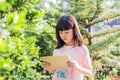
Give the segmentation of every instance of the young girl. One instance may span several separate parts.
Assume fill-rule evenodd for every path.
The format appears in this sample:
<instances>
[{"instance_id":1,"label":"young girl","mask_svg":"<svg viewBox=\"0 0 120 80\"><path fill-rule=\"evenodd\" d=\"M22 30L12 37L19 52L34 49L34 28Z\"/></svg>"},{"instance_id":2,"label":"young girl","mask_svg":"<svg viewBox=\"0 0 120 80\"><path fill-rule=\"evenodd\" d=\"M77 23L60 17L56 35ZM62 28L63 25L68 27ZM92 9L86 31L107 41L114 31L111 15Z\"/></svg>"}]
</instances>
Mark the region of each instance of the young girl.
<instances>
[{"instance_id":1,"label":"young girl","mask_svg":"<svg viewBox=\"0 0 120 80\"><path fill-rule=\"evenodd\" d=\"M76 19L71 15L65 15L61 17L58 22L56 28L56 35L58 42L56 47L53 53L54 57L56 55L67 55L71 60L67 62L68 66L68 68L59 69L54 71L53 73L53 77L52 80L83 80L84 75L89 77L92 76L92 69L91 62L88 49L87 48L84 44L83 46L83 39L78 26ZM46 62L43 62L42 66L46 69L50 66L50 64Z\"/></svg>"}]
</instances>

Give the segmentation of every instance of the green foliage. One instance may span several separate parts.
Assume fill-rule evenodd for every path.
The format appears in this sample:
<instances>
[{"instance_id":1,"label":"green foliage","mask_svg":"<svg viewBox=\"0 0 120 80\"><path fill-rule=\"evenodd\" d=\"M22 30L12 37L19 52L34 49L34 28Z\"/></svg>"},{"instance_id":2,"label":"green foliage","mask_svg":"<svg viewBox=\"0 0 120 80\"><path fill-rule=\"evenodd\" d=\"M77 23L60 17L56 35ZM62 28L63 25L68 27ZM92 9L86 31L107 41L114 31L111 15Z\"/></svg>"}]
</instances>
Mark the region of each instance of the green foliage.
<instances>
[{"instance_id":1,"label":"green foliage","mask_svg":"<svg viewBox=\"0 0 120 80\"><path fill-rule=\"evenodd\" d=\"M90 21L91 22L94 24L98 23L99 22L104 22L102 21L106 20L116 17L114 16L116 15L118 16L119 15L115 14L114 13L117 13L116 11L113 13L112 13L108 12L113 10L111 9L114 9L108 6L105 6L105 2L107 4L105 0L88 0L82 1L84 0L79 0L75 1L76 0L72 1L67 1L70 3L69 12L70 13L74 15L77 19L79 23L80 24L84 25L88 25ZM118 6L116 4L117 2L119 5L119 1L116 1L114 5L111 7L115 6L114 7ZM88 22L85 21L88 20ZM118 14L119 14L119 10L118 13ZM107 9L107 13L106 11ZM107 14L109 13L109 15ZM114 15L113 17L112 14L113 15ZM112 17L110 17L111 15Z\"/></svg>"},{"instance_id":2,"label":"green foliage","mask_svg":"<svg viewBox=\"0 0 120 80\"><path fill-rule=\"evenodd\" d=\"M93 44L92 43L92 35L88 35L89 33L92 34L91 31L91 27L95 24L102 22L107 21L109 20L117 17L120 16L120 12L119 9L116 8L118 7L116 3L120 4L120 1L116 1L115 4L108 6L104 4L108 4L106 3L111 1L110 0L109 1L101 0L73 0L71 1L67 1L71 4L70 5L68 8L69 13L75 16L77 20L79 25L85 27L83 28L87 28L88 29L85 34L84 34L87 39L88 39L89 45ZM86 31L82 31L83 33ZM114 2L115 1L111 0L112 1ZM85 30L87 29L82 29Z\"/></svg>"},{"instance_id":3,"label":"green foliage","mask_svg":"<svg viewBox=\"0 0 120 80\"><path fill-rule=\"evenodd\" d=\"M40 78L40 74L39 74L33 69L32 68L32 67L36 67L36 66L39 62L39 54L38 49L40 48L36 47L36 38L35 36L31 36L27 38L24 38L24 36L17 37L13 36L14 37L9 37L5 40L1 39L1 42L4 43L0 45L1 46L0 53L0 63L1 61L0 66L0 75L5 77L5 79L32 79L34 78L35 80L38 78ZM37 76L36 78L36 79L34 77ZM37 59L34 59L35 58Z\"/></svg>"},{"instance_id":4,"label":"green foliage","mask_svg":"<svg viewBox=\"0 0 120 80\"><path fill-rule=\"evenodd\" d=\"M26 26L26 22L25 18L26 14L22 12L19 13L15 12L14 13L10 13L5 17L7 17L6 20L6 25L7 29L11 32L11 36L19 35L24 33L24 29Z\"/></svg>"},{"instance_id":5,"label":"green foliage","mask_svg":"<svg viewBox=\"0 0 120 80\"><path fill-rule=\"evenodd\" d=\"M4 78L6 80L50 80L51 73L45 72L41 66L40 57L43 56L47 56L52 55L56 43L55 34L55 30L54 30L56 23L61 15L63 14L62 11L62 5L61 3L57 3L58 5L51 4L53 5L50 8L46 9L41 7L41 3L40 5L41 0L30 0L32 1L26 0L4 0L0 1L0 31L0 80ZM100 79L100 78L103 80L107 79L111 79L107 76L109 72L113 75L120 75L120 69L119 65L120 59L120 53L119 48L120 44L119 39L120 41L120 33L118 28L113 30L113 28L111 29L104 29L99 32L95 34L93 34L93 44L89 46L88 45L91 54L93 66L93 70L95 75L94 78L96 79ZM91 25L87 23L94 21L92 22L94 22L102 20L101 18L97 19L101 15L104 10L101 6L103 0L84 0L86 1L80 0L71 1L67 0L72 4L72 3L75 5L72 5L70 13L71 13L76 16L76 17L78 21L81 29L84 30L83 27L87 25ZM91 32L87 35L91 36ZM85 31L83 33L87 34ZM111 6L114 7L115 9L115 6Z\"/></svg>"},{"instance_id":6,"label":"green foliage","mask_svg":"<svg viewBox=\"0 0 120 80\"><path fill-rule=\"evenodd\" d=\"M53 55L54 46L53 48L54 45L55 47L55 43L56 43L53 37L56 37L52 34L43 34L39 37L38 38L37 46L38 44L41 49L40 48L40 52L43 53L39 55L41 56L48 56Z\"/></svg>"},{"instance_id":7,"label":"green foliage","mask_svg":"<svg viewBox=\"0 0 120 80\"><path fill-rule=\"evenodd\" d=\"M40 31L41 30L37 30L37 28L36 24L44 24L44 21L43 21L38 18L43 18L45 13L46 12L41 9L39 11L35 6L37 5L33 4L37 1L33 2L20 0L7 0L6 2L5 0L4 3L9 3L11 6L9 10L7 8L9 5L2 6L2 7L6 7L1 9L1 5L3 2L1 2L0 3L0 8L1 12L0 13L2 16L0 20L0 29L2 32L0 32L0 76L6 80L28 80L26 79L34 80L38 80L42 77L40 72L38 70L40 64L40 58L39 56L41 53L39 49L40 49L40 47L36 45L38 35L39 37ZM29 15L28 16L27 10L28 12L30 11L33 13ZM30 8L32 5L33 9L31 11ZM35 35L30 35L32 34L30 33L35 33ZM27 6L28 4L26 3L30 3L29 6ZM31 17L30 19L26 17ZM16 6L15 8L12 6ZM18 5L15 4L17 3ZM38 4L40 3L35 3ZM28 7L23 7L26 6ZM4 32L5 30L6 32ZM4 33L2 33L3 31ZM28 34L29 32L30 34Z\"/></svg>"},{"instance_id":8,"label":"green foliage","mask_svg":"<svg viewBox=\"0 0 120 80\"><path fill-rule=\"evenodd\" d=\"M89 45L89 50L92 51L93 50L97 50L101 49L102 46L104 49L105 45L108 46L107 44L108 44L115 40L120 36L120 32L116 32L115 34L109 34L108 37L107 35L105 39L104 37L104 39L100 41L95 43L95 41L90 47ZM112 38L111 39L111 37L112 37Z\"/></svg>"},{"instance_id":9,"label":"green foliage","mask_svg":"<svg viewBox=\"0 0 120 80\"><path fill-rule=\"evenodd\" d=\"M39 55L38 51L38 47L35 46L36 39L33 35L33 37L26 38L22 37L9 37L6 41L7 45L7 49L6 47L1 50L0 51L0 56L1 54L0 60L1 64L0 65L0 75L5 77L5 79L29 79L29 78L31 79L35 77L36 75L37 77L35 78L40 78L40 73L38 76L38 74L33 68L32 70L32 66L35 67L36 67L36 64L39 63L39 57L38 55ZM38 59L38 60L32 60L35 56L36 59ZM22 76L23 75L25 76Z\"/></svg>"},{"instance_id":10,"label":"green foliage","mask_svg":"<svg viewBox=\"0 0 120 80\"><path fill-rule=\"evenodd\" d=\"M55 4L51 3L51 6L47 9L45 10L47 11L46 14L45 18L43 19L45 19L47 24L48 24L52 27L55 28L56 24L58 20L62 15L62 10L61 12L62 6L60 4L62 3L57 3Z\"/></svg>"},{"instance_id":11,"label":"green foliage","mask_svg":"<svg viewBox=\"0 0 120 80\"><path fill-rule=\"evenodd\" d=\"M93 78L103 80L103 79L107 79L109 75L115 76L113 75L119 75L119 71L118 71L120 67L119 63L120 61L120 55L119 57L120 52L119 49L120 51L119 47L120 41L119 43L120 37L120 31L118 30L119 28L120 27L116 28L110 28L112 29L105 28L101 30L97 33L96 33L94 38L93 36L93 44L89 46L88 45L92 59L92 61L95 77Z\"/></svg>"},{"instance_id":12,"label":"green foliage","mask_svg":"<svg viewBox=\"0 0 120 80\"><path fill-rule=\"evenodd\" d=\"M8 2L4 0L1 2L0 3L0 11L7 11L8 9L8 11L12 9L12 7L11 3Z\"/></svg>"}]
</instances>

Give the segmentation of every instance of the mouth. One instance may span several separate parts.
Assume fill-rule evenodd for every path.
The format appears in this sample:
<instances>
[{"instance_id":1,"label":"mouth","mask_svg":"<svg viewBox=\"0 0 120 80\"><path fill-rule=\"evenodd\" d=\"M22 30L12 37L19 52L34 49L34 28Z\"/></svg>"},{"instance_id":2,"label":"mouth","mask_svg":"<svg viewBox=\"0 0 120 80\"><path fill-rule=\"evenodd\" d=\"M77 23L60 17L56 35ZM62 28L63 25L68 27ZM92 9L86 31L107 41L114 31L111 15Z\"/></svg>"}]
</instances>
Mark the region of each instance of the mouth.
<instances>
[{"instance_id":1,"label":"mouth","mask_svg":"<svg viewBox=\"0 0 120 80\"><path fill-rule=\"evenodd\" d=\"M63 40L67 40L65 37Z\"/></svg>"}]
</instances>

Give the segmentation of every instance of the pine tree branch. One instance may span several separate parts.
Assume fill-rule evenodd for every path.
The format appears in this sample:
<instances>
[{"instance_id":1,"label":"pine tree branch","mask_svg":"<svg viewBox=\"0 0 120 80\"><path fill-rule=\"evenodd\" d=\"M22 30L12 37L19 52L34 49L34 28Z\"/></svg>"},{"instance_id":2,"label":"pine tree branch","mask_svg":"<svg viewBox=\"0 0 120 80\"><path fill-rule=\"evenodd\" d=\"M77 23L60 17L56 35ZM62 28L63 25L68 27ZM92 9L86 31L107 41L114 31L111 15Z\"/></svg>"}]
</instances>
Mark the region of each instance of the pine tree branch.
<instances>
[{"instance_id":1,"label":"pine tree branch","mask_svg":"<svg viewBox=\"0 0 120 80\"><path fill-rule=\"evenodd\" d=\"M103 31L105 32L100 32L93 34L92 38L93 37L97 37L111 33L116 33L114 32L120 31L120 27L116 27L114 28L113 28L109 30Z\"/></svg>"},{"instance_id":2,"label":"pine tree branch","mask_svg":"<svg viewBox=\"0 0 120 80\"><path fill-rule=\"evenodd\" d=\"M111 14L108 14L101 18L95 19L93 22L93 24L100 23L101 22L110 21L108 20L116 18L120 16L120 10Z\"/></svg>"},{"instance_id":3,"label":"pine tree branch","mask_svg":"<svg viewBox=\"0 0 120 80\"><path fill-rule=\"evenodd\" d=\"M103 47L108 46L105 44L108 44L112 42L118 38L119 36L120 38L120 32L115 33L114 35L110 35L107 39L101 40L100 42L93 44L88 47L91 53L91 51L94 51L99 50L101 46L105 46Z\"/></svg>"},{"instance_id":4,"label":"pine tree branch","mask_svg":"<svg viewBox=\"0 0 120 80\"><path fill-rule=\"evenodd\" d=\"M97 19L97 16L103 11L99 10L102 8L100 6L102 1L96 0L96 3L95 1L96 4L95 3L96 8L96 9L92 17L89 18L90 21L93 21L96 17Z\"/></svg>"}]
</instances>

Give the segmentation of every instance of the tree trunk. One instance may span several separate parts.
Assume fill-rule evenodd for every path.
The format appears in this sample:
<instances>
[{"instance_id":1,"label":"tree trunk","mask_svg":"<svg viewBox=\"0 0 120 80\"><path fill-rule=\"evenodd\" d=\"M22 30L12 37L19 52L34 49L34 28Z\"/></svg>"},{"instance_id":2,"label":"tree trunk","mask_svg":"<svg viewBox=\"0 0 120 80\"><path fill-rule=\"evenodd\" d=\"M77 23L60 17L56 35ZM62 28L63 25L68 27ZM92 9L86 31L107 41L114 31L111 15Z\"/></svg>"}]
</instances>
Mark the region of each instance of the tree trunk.
<instances>
[{"instance_id":1,"label":"tree trunk","mask_svg":"<svg viewBox=\"0 0 120 80\"><path fill-rule=\"evenodd\" d=\"M91 25L88 25L88 33L90 33L88 36L88 41L90 46L92 44L92 40L91 31Z\"/></svg>"},{"instance_id":2,"label":"tree trunk","mask_svg":"<svg viewBox=\"0 0 120 80\"><path fill-rule=\"evenodd\" d=\"M91 36L89 37L88 38L89 45L93 44L92 43L91 39L92 41L92 39Z\"/></svg>"}]
</instances>

